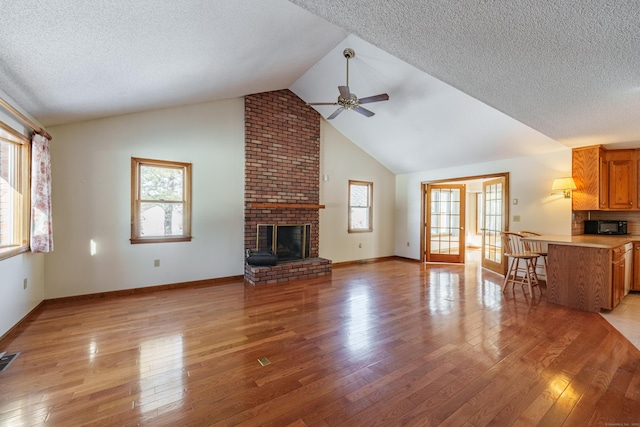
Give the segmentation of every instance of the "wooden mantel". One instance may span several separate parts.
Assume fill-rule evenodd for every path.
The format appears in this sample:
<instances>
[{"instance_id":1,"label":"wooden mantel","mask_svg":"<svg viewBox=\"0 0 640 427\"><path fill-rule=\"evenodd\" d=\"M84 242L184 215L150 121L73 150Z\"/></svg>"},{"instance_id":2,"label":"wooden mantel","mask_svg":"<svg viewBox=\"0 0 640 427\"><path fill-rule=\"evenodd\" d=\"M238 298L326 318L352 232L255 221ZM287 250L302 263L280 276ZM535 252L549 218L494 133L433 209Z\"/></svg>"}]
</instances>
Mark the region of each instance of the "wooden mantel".
<instances>
[{"instance_id":1,"label":"wooden mantel","mask_svg":"<svg viewBox=\"0 0 640 427\"><path fill-rule=\"evenodd\" d=\"M325 205L308 204L288 203L270 203L252 202L247 203L247 208L266 209L302 209L311 210L324 209Z\"/></svg>"}]
</instances>

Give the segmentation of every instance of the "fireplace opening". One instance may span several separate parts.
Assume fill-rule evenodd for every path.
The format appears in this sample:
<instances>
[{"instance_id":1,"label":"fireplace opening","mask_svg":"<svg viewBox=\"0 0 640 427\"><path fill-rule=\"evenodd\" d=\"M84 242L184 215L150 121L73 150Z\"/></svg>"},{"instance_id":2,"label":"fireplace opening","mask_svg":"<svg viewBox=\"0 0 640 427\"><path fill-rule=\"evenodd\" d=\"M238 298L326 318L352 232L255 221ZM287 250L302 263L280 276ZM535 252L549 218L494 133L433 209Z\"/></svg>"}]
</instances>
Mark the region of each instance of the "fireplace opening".
<instances>
[{"instance_id":1,"label":"fireplace opening","mask_svg":"<svg viewBox=\"0 0 640 427\"><path fill-rule=\"evenodd\" d=\"M256 251L271 251L276 254L279 262L305 259L309 257L310 249L311 224L287 224L283 225L269 224L257 224L257 234Z\"/></svg>"}]
</instances>

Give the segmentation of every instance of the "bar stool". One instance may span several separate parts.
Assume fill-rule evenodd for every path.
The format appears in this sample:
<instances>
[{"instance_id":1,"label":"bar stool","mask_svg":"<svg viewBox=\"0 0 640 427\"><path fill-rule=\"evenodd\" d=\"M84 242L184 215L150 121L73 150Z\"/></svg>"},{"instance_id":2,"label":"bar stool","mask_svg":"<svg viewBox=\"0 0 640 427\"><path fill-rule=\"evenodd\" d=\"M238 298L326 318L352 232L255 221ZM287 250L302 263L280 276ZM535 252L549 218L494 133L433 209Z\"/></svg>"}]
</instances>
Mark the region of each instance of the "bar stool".
<instances>
[{"instance_id":1,"label":"bar stool","mask_svg":"<svg viewBox=\"0 0 640 427\"><path fill-rule=\"evenodd\" d=\"M508 269L503 284L502 291L504 292L510 282L513 290L515 284L519 284L523 287L527 285L531 298L533 296L533 287L538 285L538 280L535 271L534 262L539 256L539 254L525 250L522 240L522 235L516 232L501 232L503 244L504 256L508 257Z\"/></svg>"},{"instance_id":2,"label":"bar stool","mask_svg":"<svg viewBox=\"0 0 640 427\"><path fill-rule=\"evenodd\" d=\"M546 281L548 280L547 273L548 246L545 242L538 241L534 242L528 241L524 241L524 250L532 252L537 253L543 262L543 269L545 280ZM519 233L524 237L541 236L541 233L536 232L532 231L523 230ZM537 264L538 258L534 262L534 267L537 276Z\"/></svg>"}]
</instances>

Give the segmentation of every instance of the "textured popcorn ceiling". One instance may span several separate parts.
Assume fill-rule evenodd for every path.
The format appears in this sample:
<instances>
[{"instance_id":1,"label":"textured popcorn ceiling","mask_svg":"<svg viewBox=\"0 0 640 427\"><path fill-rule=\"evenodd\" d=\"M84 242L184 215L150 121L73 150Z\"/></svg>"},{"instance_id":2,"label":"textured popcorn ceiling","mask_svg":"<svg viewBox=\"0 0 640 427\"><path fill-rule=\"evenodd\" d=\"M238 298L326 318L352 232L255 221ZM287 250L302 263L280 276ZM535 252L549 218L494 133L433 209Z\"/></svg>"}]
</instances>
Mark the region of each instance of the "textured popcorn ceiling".
<instances>
[{"instance_id":1,"label":"textured popcorn ceiling","mask_svg":"<svg viewBox=\"0 0 640 427\"><path fill-rule=\"evenodd\" d=\"M568 145L582 145L597 143L640 141L640 3L636 0L603 1L599 0L520 0L516 1L404 0L382 1L356 0L291 0L301 6L356 35L381 49L551 137Z\"/></svg>"},{"instance_id":2,"label":"textured popcorn ceiling","mask_svg":"<svg viewBox=\"0 0 640 427\"><path fill-rule=\"evenodd\" d=\"M350 87L361 97L387 92L391 100L368 105L377 115L368 119L348 110L329 123L396 174L555 151L565 147L601 143L621 143L628 146L640 144L640 8L635 1L566 0L562 1L343 0L197 0L163 1L154 0L94 2L75 0L0 0L0 90L18 103L45 126L152 109L241 96L252 93L289 88L306 101L334 101L345 78L344 47L355 48L356 56L351 62ZM316 107L327 118L333 107Z\"/></svg>"},{"instance_id":3,"label":"textured popcorn ceiling","mask_svg":"<svg viewBox=\"0 0 640 427\"><path fill-rule=\"evenodd\" d=\"M286 88L348 34L344 31L284 0L179 0L123 0L101 1L69 0L0 0L0 88L45 125L65 123L130 112L242 96L246 94Z\"/></svg>"}]
</instances>

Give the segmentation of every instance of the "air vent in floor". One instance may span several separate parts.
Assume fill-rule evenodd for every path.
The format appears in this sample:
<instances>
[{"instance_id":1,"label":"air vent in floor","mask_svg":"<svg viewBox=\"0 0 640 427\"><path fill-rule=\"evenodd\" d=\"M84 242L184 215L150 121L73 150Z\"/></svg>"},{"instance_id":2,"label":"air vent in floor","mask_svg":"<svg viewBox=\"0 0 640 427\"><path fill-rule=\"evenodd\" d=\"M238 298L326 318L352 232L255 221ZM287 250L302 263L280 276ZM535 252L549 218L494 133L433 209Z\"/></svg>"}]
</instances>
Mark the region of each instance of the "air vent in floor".
<instances>
[{"instance_id":1,"label":"air vent in floor","mask_svg":"<svg viewBox=\"0 0 640 427\"><path fill-rule=\"evenodd\" d=\"M2 353L0 357L0 372L4 372L9 366L17 357L20 353L18 353L10 354Z\"/></svg>"}]
</instances>

